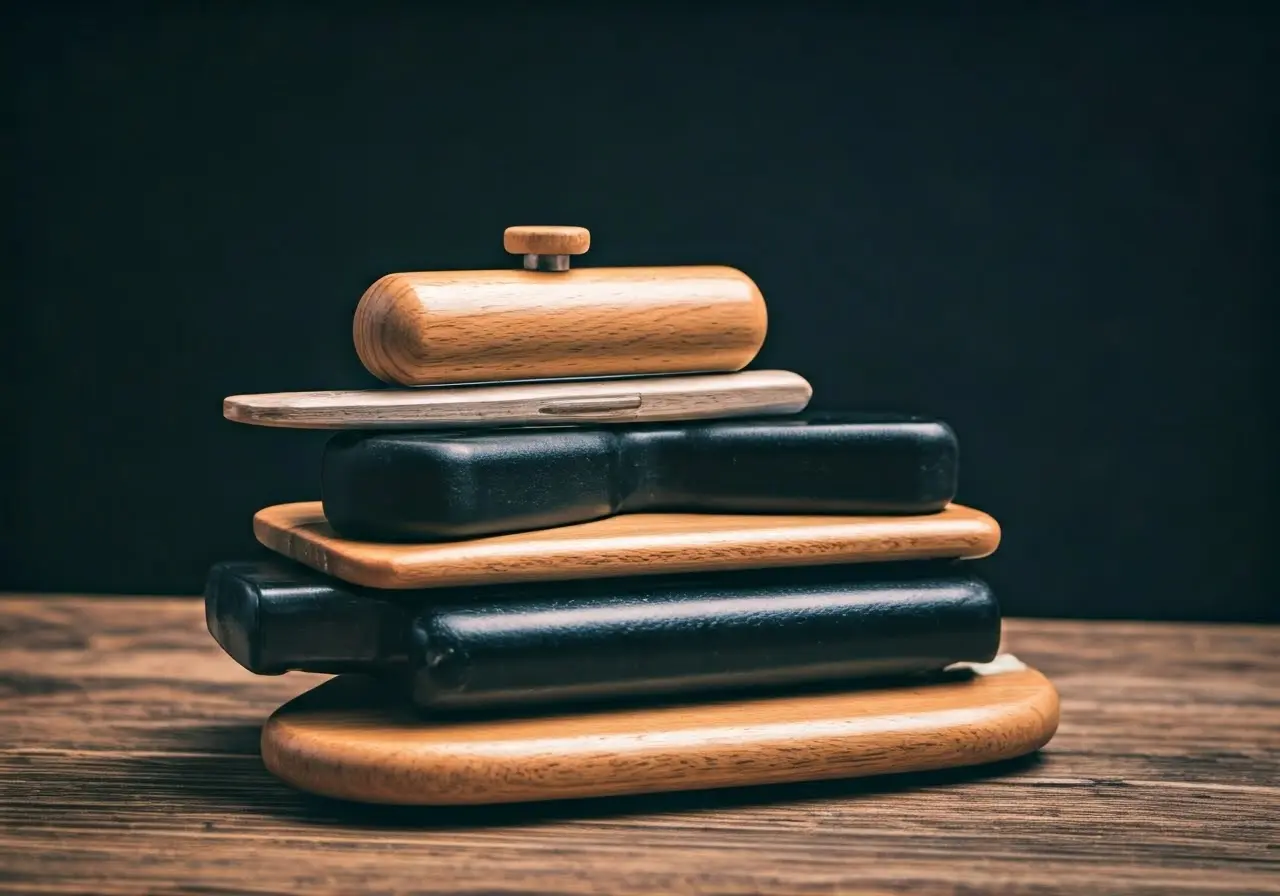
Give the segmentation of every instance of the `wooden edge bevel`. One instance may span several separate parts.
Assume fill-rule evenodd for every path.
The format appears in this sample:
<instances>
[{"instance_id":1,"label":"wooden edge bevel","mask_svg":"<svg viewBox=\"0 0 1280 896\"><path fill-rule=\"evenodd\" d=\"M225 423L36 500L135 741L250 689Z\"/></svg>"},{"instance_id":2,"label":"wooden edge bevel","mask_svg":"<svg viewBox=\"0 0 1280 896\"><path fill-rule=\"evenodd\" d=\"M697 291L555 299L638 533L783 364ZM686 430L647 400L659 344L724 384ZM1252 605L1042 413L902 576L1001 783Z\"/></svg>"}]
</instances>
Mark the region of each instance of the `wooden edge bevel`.
<instances>
[{"instance_id":1,"label":"wooden edge bevel","mask_svg":"<svg viewBox=\"0 0 1280 896\"><path fill-rule=\"evenodd\" d=\"M268 506L253 516L254 537L266 548L340 580L371 588L406 589L740 569L928 559L977 559L994 553L1000 543L1001 527L989 514L954 503L937 513L914 516L785 516L693 514L625 514L581 524L451 542L408 544L363 542L339 537L325 521L321 501Z\"/></svg>"}]
</instances>

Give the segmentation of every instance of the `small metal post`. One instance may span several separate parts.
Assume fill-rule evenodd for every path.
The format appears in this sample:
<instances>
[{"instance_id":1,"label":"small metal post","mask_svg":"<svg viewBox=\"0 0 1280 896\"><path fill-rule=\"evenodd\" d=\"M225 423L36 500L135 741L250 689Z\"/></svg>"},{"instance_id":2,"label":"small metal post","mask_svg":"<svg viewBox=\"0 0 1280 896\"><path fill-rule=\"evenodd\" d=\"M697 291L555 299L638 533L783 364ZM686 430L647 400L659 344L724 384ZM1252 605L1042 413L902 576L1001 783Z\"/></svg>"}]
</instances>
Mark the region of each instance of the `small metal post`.
<instances>
[{"instance_id":1,"label":"small metal post","mask_svg":"<svg viewBox=\"0 0 1280 896\"><path fill-rule=\"evenodd\" d=\"M525 270L536 271L561 272L570 270L570 255L552 255L524 254L523 259L523 266Z\"/></svg>"}]
</instances>

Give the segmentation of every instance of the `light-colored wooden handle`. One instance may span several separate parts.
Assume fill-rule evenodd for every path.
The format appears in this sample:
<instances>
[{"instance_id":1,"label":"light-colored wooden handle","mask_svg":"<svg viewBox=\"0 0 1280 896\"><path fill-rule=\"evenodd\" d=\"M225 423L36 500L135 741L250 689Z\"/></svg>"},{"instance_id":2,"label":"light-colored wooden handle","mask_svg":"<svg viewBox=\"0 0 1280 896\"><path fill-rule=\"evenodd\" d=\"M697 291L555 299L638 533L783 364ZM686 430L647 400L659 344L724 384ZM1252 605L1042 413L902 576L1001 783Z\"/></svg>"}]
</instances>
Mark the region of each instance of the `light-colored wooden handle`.
<instances>
[{"instance_id":1,"label":"light-colored wooden handle","mask_svg":"<svg viewBox=\"0 0 1280 896\"><path fill-rule=\"evenodd\" d=\"M1055 735L1059 720L1059 695L1044 675L1007 655L968 673L957 669L952 679L909 686L651 707L607 709L599 712L477 721L452 721L424 718L390 697L384 684L340 676L281 707L268 721L260 737L263 760L269 771L297 788L335 798L385 804L456 805L594 797L857 777L976 765L1014 758L1040 749Z\"/></svg>"},{"instance_id":2,"label":"light-colored wooden handle","mask_svg":"<svg viewBox=\"0 0 1280 896\"><path fill-rule=\"evenodd\" d=\"M904 560L983 557L997 550L1001 532L996 520L980 511L953 503L939 513L910 516L797 516L639 513L617 516L588 523L446 543L412 544L373 543L342 538L329 527L320 501L272 506L259 511L252 522L256 539L269 549L340 580L372 588L408 589L722 570Z\"/></svg>"},{"instance_id":3,"label":"light-colored wooden handle","mask_svg":"<svg viewBox=\"0 0 1280 896\"><path fill-rule=\"evenodd\" d=\"M586 253L590 247L590 232L585 228L572 226L532 225L508 227L504 233L504 247L507 252L515 254L552 255L581 255Z\"/></svg>"},{"instance_id":4,"label":"light-colored wooden handle","mask_svg":"<svg viewBox=\"0 0 1280 896\"><path fill-rule=\"evenodd\" d=\"M583 423L625 423L704 420L743 416L771 416L798 413L807 406L813 391L801 376L785 371L761 370L722 374L409 389L385 389L236 395L224 399L223 414L230 421L259 426L326 430L403 428L428 429Z\"/></svg>"},{"instance_id":5,"label":"light-colored wooden handle","mask_svg":"<svg viewBox=\"0 0 1280 896\"><path fill-rule=\"evenodd\" d=\"M353 320L353 341L360 360L372 374L387 383L414 386L521 380L729 372L744 369L760 350L768 328L765 301L755 283L742 271L722 266L586 268L550 273L526 270L391 273L375 282L359 301Z\"/></svg>"}]
</instances>

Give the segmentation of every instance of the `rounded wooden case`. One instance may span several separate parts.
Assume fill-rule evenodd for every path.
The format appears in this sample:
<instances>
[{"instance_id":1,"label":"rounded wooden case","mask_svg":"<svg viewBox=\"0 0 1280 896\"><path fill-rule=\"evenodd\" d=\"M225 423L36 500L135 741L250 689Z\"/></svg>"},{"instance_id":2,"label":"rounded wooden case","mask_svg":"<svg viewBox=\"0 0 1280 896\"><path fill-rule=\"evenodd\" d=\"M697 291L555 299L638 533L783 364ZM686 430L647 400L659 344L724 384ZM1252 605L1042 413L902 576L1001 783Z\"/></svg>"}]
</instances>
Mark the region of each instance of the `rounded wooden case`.
<instances>
[{"instance_id":1,"label":"rounded wooden case","mask_svg":"<svg viewBox=\"0 0 1280 896\"><path fill-rule=\"evenodd\" d=\"M1040 673L1005 654L986 666L957 668L929 681L850 691L805 693L716 702L619 707L595 712L483 719L433 719L392 698L376 680L355 676L339 676L279 708L264 725L260 746L266 768L293 787L329 797L371 803L413 805L490 804L692 790L843 778L979 765L1024 755L1045 746L1057 729L1060 703L1053 685Z\"/></svg>"},{"instance_id":2,"label":"rounded wooden case","mask_svg":"<svg viewBox=\"0 0 1280 896\"><path fill-rule=\"evenodd\" d=\"M454 383L736 371L745 367L761 349L767 330L767 314L761 291L747 274L727 266L679 266L512 270L413 272L387 274L370 286L358 303L352 324L356 352L368 371L385 382L408 386ZM508 244L508 250L537 248L537 240ZM585 252L582 244L562 251Z\"/></svg>"}]
</instances>

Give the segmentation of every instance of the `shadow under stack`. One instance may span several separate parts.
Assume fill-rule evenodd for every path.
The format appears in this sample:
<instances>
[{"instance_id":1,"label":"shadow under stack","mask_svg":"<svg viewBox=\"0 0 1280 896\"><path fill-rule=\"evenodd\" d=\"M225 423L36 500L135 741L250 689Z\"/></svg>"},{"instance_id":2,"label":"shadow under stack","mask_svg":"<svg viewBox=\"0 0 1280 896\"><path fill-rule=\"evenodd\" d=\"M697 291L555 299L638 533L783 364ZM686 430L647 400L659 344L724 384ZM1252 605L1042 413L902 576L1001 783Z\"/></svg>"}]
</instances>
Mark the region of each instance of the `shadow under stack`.
<instances>
[{"instance_id":1,"label":"shadow under stack","mask_svg":"<svg viewBox=\"0 0 1280 896\"><path fill-rule=\"evenodd\" d=\"M1057 730L1058 695L1043 675L1001 652L1000 605L966 562L996 550L1001 530L989 515L955 503L959 446L944 421L911 416L806 412L812 390L792 372L745 370L764 343L767 319L763 297L748 276L729 267L589 268L569 265L589 248L589 232L577 227L512 227L505 248L525 258L522 270L393 273L372 284L354 313L355 350L387 389L233 396L223 403L226 418L254 425L335 430L323 453L319 501L265 508L254 519L255 535L279 560L219 563L209 573L205 596L209 631L232 658L253 673L320 672L338 676L276 710L262 730L266 767L295 787L332 797L378 803L439 805L557 799L840 778L981 764L1034 752Z\"/></svg>"}]
</instances>

